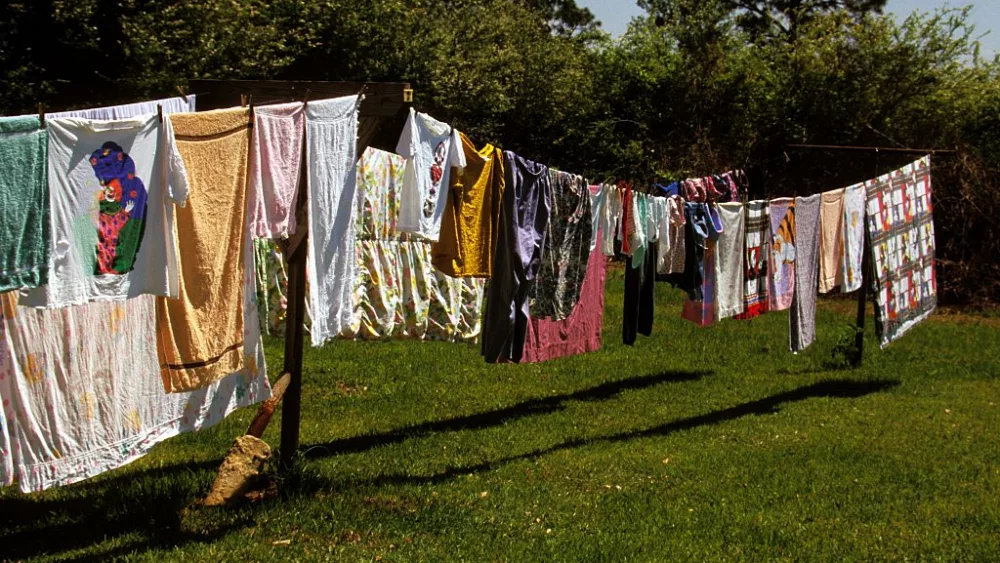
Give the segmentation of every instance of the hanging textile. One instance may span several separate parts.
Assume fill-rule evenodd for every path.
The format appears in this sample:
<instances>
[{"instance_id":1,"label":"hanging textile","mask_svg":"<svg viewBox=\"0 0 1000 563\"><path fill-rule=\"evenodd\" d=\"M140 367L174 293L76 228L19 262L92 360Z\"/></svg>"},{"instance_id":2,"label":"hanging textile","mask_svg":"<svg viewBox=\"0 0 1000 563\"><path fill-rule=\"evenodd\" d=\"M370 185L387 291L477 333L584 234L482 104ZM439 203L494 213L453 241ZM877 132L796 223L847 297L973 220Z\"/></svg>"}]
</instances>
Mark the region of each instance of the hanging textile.
<instances>
[{"instance_id":1,"label":"hanging textile","mask_svg":"<svg viewBox=\"0 0 1000 563\"><path fill-rule=\"evenodd\" d=\"M286 238L295 232L297 227L295 215L300 176L302 147L305 130L305 110L302 101L282 104L255 107L250 147L248 199L249 218L248 223L254 236L260 238Z\"/></svg>"},{"instance_id":2,"label":"hanging textile","mask_svg":"<svg viewBox=\"0 0 1000 563\"><path fill-rule=\"evenodd\" d=\"M778 198L769 201L771 248L771 258L768 284L769 300L769 310L778 311L787 309L791 306L795 285L795 262L796 258L795 233L795 201L791 198Z\"/></svg>"},{"instance_id":3,"label":"hanging textile","mask_svg":"<svg viewBox=\"0 0 1000 563\"><path fill-rule=\"evenodd\" d=\"M122 300L144 294L178 297L178 250L175 232L175 206L184 207L188 194L188 178L179 153L170 119L150 115L110 121L77 118L47 119L48 141L48 178L54 246L50 260L52 273L46 286L30 290L21 297L20 305L36 307L62 307L100 300Z\"/></svg>"},{"instance_id":4,"label":"hanging textile","mask_svg":"<svg viewBox=\"0 0 1000 563\"><path fill-rule=\"evenodd\" d=\"M790 326L790 348L794 353L805 349L813 342L815 334L815 319L819 265L821 195L817 194L812 196L795 198L795 233L794 238L796 251L795 264L795 284L789 320Z\"/></svg>"},{"instance_id":5,"label":"hanging textile","mask_svg":"<svg viewBox=\"0 0 1000 563\"><path fill-rule=\"evenodd\" d=\"M595 245L588 260L587 269L580 292L580 297L571 313L566 319L559 321L531 318L528 323L522 363L539 362L595 351L601 349L604 307L606 260L599 248Z\"/></svg>"},{"instance_id":6,"label":"hanging textile","mask_svg":"<svg viewBox=\"0 0 1000 563\"><path fill-rule=\"evenodd\" d=\"M685 270L685 258L686 254L685 237L685 225L686 225L684 200L678 196L671 196L665 199L666 211L661 219L660 238L658 245L657 274L682 274Z\"/></svg>"},{"instance_id":7,"label":"hanging textile","mask_svg":"<svg viewBox=\"0 0 1000 563\"><path fill-rule=\"evenodd\" d=\"M612 258L615 254L615 241L619 228L619 218L622 213L622 196L620 191L615 185L605 184L602 187L602 191L604 203L601 212L599 231L601 231L600 244L603 255Z\"/></svg>"},{"instance_id":8,"label":"hanging textile","mask_svg":"<svg viewBox=\"0 0 1000 563\"><path fill-rule=\"evenodd\" d=\"M196 95L192 94L185 97L174 97L122 105L57 112L49 112L45 114L46 119L65 118L81 118L99 120L108 120L127 119L143 115L157 114L161 109L164 114L196 112ZM24 115L19 117L37 117L37 115Z\"/></svg>"},{"instance_id":9,"label":"hanging textile","mask_svg":"<svg viewBox=\"0 0 1000 563\"><path fill-rule=\"evenodd\" d=\"M487 289L481 352L488 363L507 360L519 363L522 357L529 316L528 299L541 263L550 210L551 194L550 177L546 166L523 158L510 151L504 151L506 183L500 222L500 235L494 257L493 276Z\"/></svg>"},{"instance_id":10,"label":"hanging textile","mask_svg":"<svg viewBox=\"0 0 1000 563\"><path fill-rule=\"evenodd\" d=\"M866 193L864 182L845 188L844 201L844 235L843 270L842 275L843 283L842 290L845 293L861 289L864 275L862 271L862 261L864 248L865 208Z\"/></svg>"},{"instance_id":11,"label":"hanging textile","mask_svg":"<svg viewBox=\"0 0 1000 563\"><path fill-rule=\"evenodd\" d=\"M743 259L745 243L745 229L744 206L741 202L727 202L718 205L723 231L718 239L715 269L717 297L717 319L721 320L741 314L744 310L744 274Z\"/></svg>"},{"instance_id":12,"label":"hanging textile","mask_svg":"<svg viewBox=\"0 0 1000 563\"><path fill-rule=\"evenodd\" d=\"M177 299L159 298L157 302L158 345L163 383L168 392L189 391L204 387L226 375L242 369L244 360L244 315L243 306L244 248L247 164L249 136L249 109L236 108L191 114L179 114L165 119L173 122L179 151L190 179L190 194L186 206L178 210L176 224L180 255L180 291Z\"/></svg>"},{"instance_id":13,"label":"hanging textile","mask_svg":"<svg viewBox=\"0 0 1000 563\"><path fill-rule=\"evenodd\" d=\"M843 284L844 238L844 200L845 188L821 193L821 199L819 257L819 293L828 293Z\"/></svg>"},{"instance_id":14,"label":"hanging textile","mask_svg":"<svg viewBox=\"0 0 1000 563\"><path fill-rule=\"evenodd\" d=\"M0 207L0 292L42 286L48 282L51 239L49 194L47 178L47 133L37 116L0 118L0 199L3 203Z\"/></svg>"},{"instance_id":15,"label":"hanging textile","mask_svg":"<svg viewBox=\"0 0 1000 563\"><path fill-rule=\"evenodd\" d=\"M605 211L605 203L607 195L602 185L590 185L588 188L590 193L591 205L591 215L592 221L590 251L596 248L603 237L599 236Z\"/></svg>"},{"instance_id":16,"label":"hanging textile","mask_svg":"<svg viewBox=\"0 0 1000 563\"><path fill-rule=\"evenodd\" d=\"M285 334L285 321L287 314L288 274L282 251L276 242L270 239L254 239L255 272L256 276L256 301L259 323L263 333L283 338ZM309 323L305 324L307 331Z\"/></svg>"},{"instance_id":17,"label":"hanging textile","mask_svg":"<svg viewBox=\"0 0 1000 563\"><path fill-rule=\"evenodd\" d=\"M868 230L871 243L876 306L875 311L876 330L883 348L898 338L932 313L936 306L935 244L931 194L932 190L930 157L926 156L904 167L866 183Z\"/></svg>"},{"instance_id":18,"label":"hanging textile","mask_svg":"<svg viewBox=\"0 0 1000 563\"><path fill-rule=\"evenodd\" d=\"M698 291L700 299L686 299L682 307L681 318L692 322L701 327L709 326L717 320L716 262L717 258L717 240L707 239L705 245L703 263L704 272L701 278L702 281Z\"/></svg>"},{"instance_id":19,"label":"hanging textile","mask_svg":"<svg viewBox=\"0 0 1000 563\"><path fill-rule=\"evenodd\" d=\"M647 201L648 195L632 190L630 201L628 219L626 226L626 237L633 267L638 267L644 264L648 240L646 229L648 221Z\"/></svg>"},{"instance_id":20,"label":"hanging textile","mask_svg":"<svg viewBox=\"0 0 1000 563\"><path fill-rule=\"evenodd\" d=\"M405 160L397 155L369 147L358 161L358 196L356 257L360 260L353 292L354 315L350 324L342 330L340 337L369 339L392 338L429 339L451 341L474 341L480 333L485 280L474 278L452 278L437 271L432 265L432 244L426 241L413 241L411 237L396 230L400 196L405 166Z\"/></svg>"},{"instance_id":21,"label":"hanging textile","mask_svg":"<svg viewBox=\"0 0 1000 563\"><path fill-rule=\"evenodd\" d=\"M541 256L541 264L533 288L530 310L533 318L548 318L554 320L561 320L569 316L575 306L587 270L592 225L590 194L587 181L582 177L560 171L549 169L551 192L547 231Z\"/></svg>"},{"instance_id":22,"label":"hanging textile","mask_svg":"<svg viewBox=\"0 0 1000 563\"><path fill-rule=\"evenodd\" d=\"M735 318L743 320L750 319L768 312L768 264L770 257L770 244L771 234L768 202L764 200L756 200L748 203L745 210L746 232L743 264L745 281L744 286L744 312Z\"/></svg>"},{"instance_id":23,"label":"hanging textile","mask_svg":"<svg viewBox=\"0 0 1000 563\"><path fill-rule=\"evenodd\" d=\"M623 327L622 331L623 343L630 346L634 344L638 333L649 337L652 332L655 306L654 301L655 264L654 253L646 253L642 263L636 266L632 264L633 260L626 261L625 270L623 309Z\"/></svg>"},{"instance_id":24,"label":"hanging textile","mask_svg":"<svg viewBox=\"0 0 1000 563\"><path fill-rule=\"evenodd\" d=\"M309 307L312 315L311 340L313 346L319 346L351 324L353 312L352 295L356 274L355 240L356 200L356 146L358 126L358 95L308 103L306 110L309 222L307 273L310 284L308 295Z\"/></svg>"},{"instance_id":25,"label":"hanging textile","mask_svg":"<svg viewBox=\"0 0 1000 563\"><path fill-rule=\"evenodd\" d=\"M396 152L407 160L405 177L401 195L399 219L397 226L398 231L411 233L432 242L438 240L449 189L451 169L466 167L465 154L458 131L426 114L416 112L411 106L409 117L400 136Z\"/></svg>"},{"instance_id":26,"label":"hanging textile","mask_svg":"<svg viewBox=\"0 0 1000 563\"><path fill-rule=\"evenodd\" d=\"M697 203L691 205L688 220L690 224L689 232L692 236L691 245L697 249L694 254L696 264L686 264L686 268L696 271L697 275L688 277L688 283L699 279L699 284L691 291L682 308L682 318L691 321L700 326L709 326L717 320L717 279L716 274L717 244L725 229L716 204Z\"/></svg>"},{"instance_id":27,"label":"hanging textile","mask_svg":"<svg viewBox=\"0 0 1000 563\"><path fill-rule=\"evenodd\" d=\"M82 480L125 464L145 454L156 444L176 434L206 428L222 421L231 411L269 398L270 391L253 300L246 301L245 341L252 344L246 370L227 376L203 390L187 393L164 394L153 342L155 331L155 298L147 295L117 303L101 302L54 310L14 307L14 296L0 296L0 395L2 399L0 422L0 483L7 484L16 478L22 491L35 491ZM76 112L71 116L92 119L128 118L156 111L157 101ZM162 101L164 113L194 111L182 98ZM252 296L252 269L247 269L245 296ZM60 429L60 434L51 434L37 423L51 424ZM126 331L126 322L138 328ZM120 350L129 350L131 355L121 355Z\"/></svg>"},{"instance_id":28,"label":"hanging textile","mask_svg":"<svg viewBox=\"0 0 1000 563\"><path fill-rule=\"evenodd\" d=\"M440 271L452 277L490 277L493 251L496 245L500 208L505 184L502 151L489 144L478 150L464 134L459 133L466 166L453 172L441 224L439 240L433 244L433 264Z\"/></svg>"}]
</instances>

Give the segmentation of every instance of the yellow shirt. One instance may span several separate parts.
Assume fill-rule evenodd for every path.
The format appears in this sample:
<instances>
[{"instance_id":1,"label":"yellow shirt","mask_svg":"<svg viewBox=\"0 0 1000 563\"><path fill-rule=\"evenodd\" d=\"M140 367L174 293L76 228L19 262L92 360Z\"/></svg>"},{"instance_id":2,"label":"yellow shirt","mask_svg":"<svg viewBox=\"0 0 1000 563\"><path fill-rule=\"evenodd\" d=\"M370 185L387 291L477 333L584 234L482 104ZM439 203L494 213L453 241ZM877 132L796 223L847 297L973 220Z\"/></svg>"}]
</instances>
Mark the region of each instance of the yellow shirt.
<instances>
[{"instance_id":1,"label":"yellow shirt","mask_svg":"<svg viewBox=\"0 0 1000 563\"><path fill-rule=\"evenodd\" d=\"M467 165L463 170L453 170L450 180L450 192L443 215L439 240L432 245L432 263L438 270L452 277L491 277L493 251L498 235L498 226L501 204L505 185L503 160L501 151L489 143L479 151L464 134L460 134Z\"/></svg>"}]
</instances>

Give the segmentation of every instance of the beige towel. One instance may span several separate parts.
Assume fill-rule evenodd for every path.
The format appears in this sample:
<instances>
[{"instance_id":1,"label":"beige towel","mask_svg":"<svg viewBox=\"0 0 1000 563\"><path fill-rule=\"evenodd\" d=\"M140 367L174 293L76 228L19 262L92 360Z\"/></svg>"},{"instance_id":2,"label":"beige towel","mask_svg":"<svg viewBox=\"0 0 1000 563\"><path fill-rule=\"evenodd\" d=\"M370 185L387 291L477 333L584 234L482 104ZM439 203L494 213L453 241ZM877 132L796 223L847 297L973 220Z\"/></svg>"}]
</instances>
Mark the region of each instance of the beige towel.
<instances>
[{"instance_id":1,"label":"beige towel","mask_svg":"<svg viewBox=\"0 0 1000 563\"><path fill-rule=\"evenodd\" d=\"M204 387L216 380L243 368L243 246L249 131L249 110L237 108L233 109L169 116L174 126L177 145L189 177L190 193L186 207L178 210L175 224L180 256L180 291L178 299L157 298L157 346L164 386L168 392L188 391Z\"/></svg>"},{"instance_id":2,"label":"beige towel","mask_svg":"<svg viewBox=\"0 0 1000 563\"><path fill-rule=\"evenodd\" d=\"M845 188L824 192L821 199L820 238L820 251L819 292L828 293L843 283L844 237L843 219L844 215L844 198Z\"/></svg>"}]
</instances>

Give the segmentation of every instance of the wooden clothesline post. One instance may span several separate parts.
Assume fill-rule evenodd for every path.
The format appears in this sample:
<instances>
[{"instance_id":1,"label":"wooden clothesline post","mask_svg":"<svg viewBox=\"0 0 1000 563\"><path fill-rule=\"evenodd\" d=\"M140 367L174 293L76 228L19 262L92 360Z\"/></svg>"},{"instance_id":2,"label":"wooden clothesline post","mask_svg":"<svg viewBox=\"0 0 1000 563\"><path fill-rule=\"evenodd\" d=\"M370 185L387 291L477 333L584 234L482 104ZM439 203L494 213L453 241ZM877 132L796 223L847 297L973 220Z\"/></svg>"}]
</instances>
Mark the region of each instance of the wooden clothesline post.
<instances>
[{"instance_id":1,"label":"wooden clothesline post","mask_svg":"<svg viewBox=\"0 0 1000 563\"><path fill-rule=\"evenodd\" d=\"M198 111L238 106L243 96L253 96L258 106L273 103L324 99L358 94L364 89L365 97L359 110L357 158L370 146L390 151L394 150L409 111L412 95L410 84L401 82L385 83L295 81L195 80L191 80L191 90L198 92L197 107ZM297 230L283 245L288 268L287 309L283 373L289 375L289 383L283 397L280 451L280 466L284 472L293 467L297 457L301 412L302 370L305 341L305 321L306 265L308 233L308 175L306 163L306 139L303 140L296 214ZM266 420L256 429L262 434Z\"/></svg>"}]
</instances>

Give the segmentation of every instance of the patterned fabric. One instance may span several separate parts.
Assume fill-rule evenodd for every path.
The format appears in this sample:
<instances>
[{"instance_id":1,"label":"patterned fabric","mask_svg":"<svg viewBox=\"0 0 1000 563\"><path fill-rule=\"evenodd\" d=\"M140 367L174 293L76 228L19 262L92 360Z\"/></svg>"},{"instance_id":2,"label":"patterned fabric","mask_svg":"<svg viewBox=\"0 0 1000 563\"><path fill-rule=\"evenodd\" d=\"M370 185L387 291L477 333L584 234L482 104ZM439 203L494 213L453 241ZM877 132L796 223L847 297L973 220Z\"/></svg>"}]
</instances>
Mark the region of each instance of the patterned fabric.
<instances>
[{"instance_id":1,"label":"patterned fabric","mask_svg":"<svg viewBox=\"0 0 1000 563\"><path fill-rule=\"evenodd\" d=\"M155 297L143 296L118 303L98 302L56 310L42 310L16 306L14 294L0 295L0 479L0 486L16 480L21 490L27 492L77 482L124 465L144 455L158 443L180 433L200 430L217 424L236 409L267 399L270 395L252 290L253 284L252 259L247 238L244 256L244 370L230 375L197 392L164 394L155 344ZM95 119L119 119L152 112L162 103L164 113L194 110L194 95L189 103L181 98L76 112L74 116Z\"/></svg>"},{"instance_id":2,"label":"patterned fabric","mask_svg":"<svg viewBox=\"0 0 1000 563\"><path fill-rule=\"evenodd\" d=\"M715 266L716 258L716 240L707 239L705 243L704 266L704 273L700 290L700 299L696 300L692 299L685 300L682 308L681 317L703 327L713 324L716 320L717 313L716 290L716 270Z\"/></svg>"},{"instance_id":3,"label":"patterned fabric","mask_svg":"<svg viewBox=\"0 0 1000 563\"><path fill-rule=\"evenodd\" d=\"M532 318L546 318L561 320L569 316L579 298L589 259L593 225L591 214L591 204L588 182L580 176L550 169L551 199L551 208L540 269L534 285L530 309Z\"/></svg>"},{"instance_id":4,"label":"patterned fabric","mask_svg":"<svg viewBox=\"0 0 1000 563\"><path fill-rule=\"evenodd\" d=\"M794 293L796 248L795 247L795 213L794 200L790 198L779 198L770 201L770 214L771 256L768 287L769 297L769 310L778 311L788 309L791 305Z\"/></svg>"},{"instance_id":5,"label":"patterned fabric","mask_svg":"<svg viewBox=\"0 0 1000 563\"><path fill-rule=\"evenodd\" d=\"M256 301L260 325L264 334L271 334L278 337L284 337L284 321L287 314L287 292L288 278L282 253L276 242L269 239L255 239L254 244L254 249L256 277Z\"/></svg>"},{"instance_id":6,"label":"patterned fabric","mask_svg":"<svg viewBox=\"0 0 1000 563\"><path fill-rule=\"evenodd\" d=\"M684 208L684 200L677 195L666 198L667 211L663 217L660 232L660 240L658 246L657 273L662 274L675 274L684 272L686 252L685 243L685 228L686 222Z\"/></svg>"},{"instance_id":7,"label":"patterned fabric","mask_svg":"<svg viewBox=\"0 0 1000 563\"><path fill-rule=\"evenodd\" d=\"M935 241L932 215L930 157L924 157L904 167L866 183L867 199L868 229L872 247L876 304L875 311L876 330L883 348L931 314L936 306Z\"/></svg>"},{"instance_id":8,"label":"patterned fabric","mask_svg":"<svg viewBox=\"0 0 1000 563\"><path fill-rule=\"evenodd\" d=\"M744 298L745 312L735 318L740 319L751 319L768 311L768 264L770 253L770 223L768 202L764 200L750 201L745 207L746 219L746 228L744 266L745 270L744 285Z\"/></svg>"},{"instance_id":9,"label":"patterned fabric","mask_svg":"<svg viewBox=\"0 0 1000 563\"><path fill-rule=\"evenodd\" d=\"M351 322L338 334L338 338L355 339L422 339L472 342L479 336L485 280L471 278L451 278L437 271L432 264L432 243L417 240L396 230L405 162L397 155L369 147L358 163L357 221L355 249L357 273L352 290L353 312ZM255 250L263 273L258 274L257 302L261 309L266 306L266 325L270 334L283 335L286 315L287 267L275 242L258 239Z\"/></svg>"}]
</instances>

